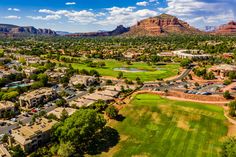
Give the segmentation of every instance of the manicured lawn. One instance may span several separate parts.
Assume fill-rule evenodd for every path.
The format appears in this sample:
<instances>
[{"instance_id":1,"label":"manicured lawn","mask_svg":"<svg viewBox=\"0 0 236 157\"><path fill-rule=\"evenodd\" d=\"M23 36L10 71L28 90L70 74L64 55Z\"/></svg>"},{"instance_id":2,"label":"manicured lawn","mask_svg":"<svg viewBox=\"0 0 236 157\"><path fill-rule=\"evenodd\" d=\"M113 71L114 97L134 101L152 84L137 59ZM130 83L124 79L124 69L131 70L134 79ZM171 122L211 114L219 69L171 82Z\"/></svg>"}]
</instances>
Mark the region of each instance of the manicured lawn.
<instances>
[{"instance_id":1,"label":"manicured lawn","mask_svg":"<svg viewBox=\"0 0 236 157\"><path fill-rule=\"evenodd\" d=\"M212 157L219 156L220 146L220 142L227 132L226 120L223 115L223 109L219 107L210 105L196 103L177 101L169 100L156 95L142 94L136 96L130 104L122 109L120 113L126 118L121 122L113 121L109 124L120 132L121 139L119 143L107 153L103 153L99 156L130 157L128 156L172 157Z\"/></svg>"},{"instance_id":2,"label":"manicured lawn","mask_svg":"<svg viewBox=\"0 0 236 157\"><path fill-rule=\"evenodd\" d=\"M133 65L128 65L124 62L113 60L101 60L104 61L106 64L106 66L102 68L96 68L88 67L87 65L83 64L74 63L72 64L73 68L80 69L85 69L90 70L94 69L98 71L102 76L108 76L117 77L119 72L120 71L115 71L114 68L135 68L141 70L148 70L144 72L123 72L125 78L126 77L129 79L134 80L138 77L143 81L151 81L163 78L162 79L170 77L177 75L177 74L179 70L179 65L177 64L171 64L155 66L151 66L147 64L142 62L136 62L131 64Z\"/></svg>"}]
</instances>

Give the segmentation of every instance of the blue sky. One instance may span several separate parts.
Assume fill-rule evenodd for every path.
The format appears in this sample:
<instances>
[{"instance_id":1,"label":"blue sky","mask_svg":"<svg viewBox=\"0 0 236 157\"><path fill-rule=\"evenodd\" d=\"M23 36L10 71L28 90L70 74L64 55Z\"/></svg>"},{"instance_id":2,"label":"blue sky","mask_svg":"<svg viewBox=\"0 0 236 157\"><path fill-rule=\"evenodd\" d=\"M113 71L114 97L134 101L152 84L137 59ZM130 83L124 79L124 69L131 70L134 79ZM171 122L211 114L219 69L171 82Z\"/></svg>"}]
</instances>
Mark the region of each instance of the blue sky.
<instances>
[{"instance_id":1,"label":"blue sky","mask_svg":"<svg viewBox=\"0 0 236 157\"><path fill-rule=\"evenodd\" d=\"M162 13L167 13L178 17L188 22L192 25L201 29L202 29L207 25L217 26L228 22L228 21L235 20L236 16L236 0L0 0L0 23L6 23L27 26L34 26L38 28L50 28L54 30L57 30L73 32L82 32L102 30L112 30L118 25L122 24L125 26L130 26L134 24L138 21L145 18L158 15Z\"/></svg>"}]
</instances>

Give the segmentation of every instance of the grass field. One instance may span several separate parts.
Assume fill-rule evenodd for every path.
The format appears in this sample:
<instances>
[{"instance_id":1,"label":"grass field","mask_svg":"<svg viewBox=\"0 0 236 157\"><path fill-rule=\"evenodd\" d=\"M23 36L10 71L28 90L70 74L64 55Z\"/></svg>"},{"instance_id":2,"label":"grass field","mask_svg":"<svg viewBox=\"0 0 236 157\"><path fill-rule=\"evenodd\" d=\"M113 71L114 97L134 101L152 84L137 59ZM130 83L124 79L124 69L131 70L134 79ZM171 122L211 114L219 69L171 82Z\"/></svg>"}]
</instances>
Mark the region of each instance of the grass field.
<instances>
[{"instance_id":1,"label":"grass field","mask_svg":"<svg viewBox=\"0 0 236 157\"><path fill-rule=\"evenodd\" d=\"M89 67L85 64L72 63L73 68L80 69L85 69L90 70L94 69L98 71L102 76L108 76L117 77L119 72L114 70L114 68L134 68L142 70L148 70L145 72L123 72L125 78L126 77L129 79L134 80L138 77L143 81L151 81L159 79L162 79L170 77L177 75L180 66L177 64L171 64L155 66L151 66L145 63L141 62L135 62L131 64L133 65L129 65L124 62L113 60L101 60L104 61L106 64L106 66L102 68L95 68ZM159 70L156 69L158 68Z\"/></svg>"},{"instance_id":2,"label":"grass field","mask_svg":"<svg viewBox=\"0 0 236 157\"><path fill-rule=\"evenodd\" d=\"M223 115L223 109L219 107L210 105L189 102L175 101L162 98L156 95L141 94L136 96L130 104L121 110L121 114L125 117L124 121L120 122L113 121L109 124L120 132L121 139L117 146L113 147L109 152L101 154L100 156L104 156L127 157L131 156L158 157L212 157L219 156L220 146L220 142L227 133L227 129L226 120Z\"/></svg>"}]
</instances>

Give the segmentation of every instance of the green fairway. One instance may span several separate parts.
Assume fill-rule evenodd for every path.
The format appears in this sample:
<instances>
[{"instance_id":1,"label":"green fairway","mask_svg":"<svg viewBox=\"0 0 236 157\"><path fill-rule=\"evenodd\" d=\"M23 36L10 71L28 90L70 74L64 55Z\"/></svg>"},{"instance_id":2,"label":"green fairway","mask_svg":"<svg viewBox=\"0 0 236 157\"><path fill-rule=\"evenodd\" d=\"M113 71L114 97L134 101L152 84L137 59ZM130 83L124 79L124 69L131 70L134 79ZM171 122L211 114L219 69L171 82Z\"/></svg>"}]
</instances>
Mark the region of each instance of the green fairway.
<instances>
[{"instance_id":1,"label":"green fairway","mask_svg":"<svg viewBox=\"0 0 236 157\"><path fill-rule=\"evenodd\" d=\"M180 66L177 64L169 64L165 65L151 66L146 63L140 62L135 62L131 64L133 65L129 65L124 62L113 60L100 60L105 62L106 66L101 68L96 68L88 67L86 64L72 63L72 67L78 69L83 69L92 70L92 69L96 70L103 76L108 76L117 77L119 72L120 71L115 71L114 68L135 68L141 70L147 70L144 72L123 72L125 78L126 77L129 79L134 80L138 77L143 81L151 81L159 79L162 79L170 77L177 75Z\"/></svg>"},{"instance_id":2,"label":"green fairway","mask_svg":"<svg viewBox=\"0 0 236 157\"><path fill-rule=\"evenodd\" d=\"M175 101L166 99L156 95L144 94L136 96L130 104L122 109L120 113L125 117L124 121L120 122L111 121L110 125L116 129L117 129L121 137L120 143L108 152L101 155L102 156L129 157L129 156L172 157L212 157L219 156L220 146L220 142L227 133L227 129L226 120L223 115L223 109L219 107L210 105L189 102Z\"/></svg>"}]
</instances>

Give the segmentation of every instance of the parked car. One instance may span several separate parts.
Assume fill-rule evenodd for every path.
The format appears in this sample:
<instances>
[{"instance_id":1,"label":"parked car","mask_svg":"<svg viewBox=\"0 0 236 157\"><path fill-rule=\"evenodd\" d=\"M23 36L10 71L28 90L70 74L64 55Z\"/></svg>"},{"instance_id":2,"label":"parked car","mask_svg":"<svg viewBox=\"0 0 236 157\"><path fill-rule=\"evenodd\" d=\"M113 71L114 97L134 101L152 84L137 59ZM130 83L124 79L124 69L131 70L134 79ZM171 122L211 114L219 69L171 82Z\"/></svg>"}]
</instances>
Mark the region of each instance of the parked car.
<instances>
[{"instance_id":1,"label":"parked car","mask_svg":"<svg viewBox=\"0 0 236 157\"><path fill-rule=\"evenodd\" d=\"M212 93L208 92L204 92L200 95L212 95Z\"/></svg>"}]
</instances>

